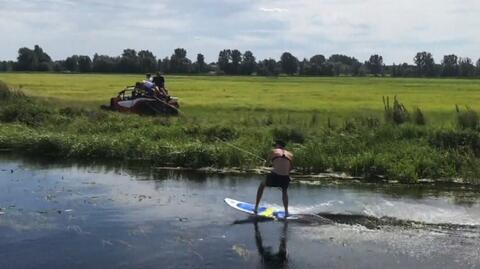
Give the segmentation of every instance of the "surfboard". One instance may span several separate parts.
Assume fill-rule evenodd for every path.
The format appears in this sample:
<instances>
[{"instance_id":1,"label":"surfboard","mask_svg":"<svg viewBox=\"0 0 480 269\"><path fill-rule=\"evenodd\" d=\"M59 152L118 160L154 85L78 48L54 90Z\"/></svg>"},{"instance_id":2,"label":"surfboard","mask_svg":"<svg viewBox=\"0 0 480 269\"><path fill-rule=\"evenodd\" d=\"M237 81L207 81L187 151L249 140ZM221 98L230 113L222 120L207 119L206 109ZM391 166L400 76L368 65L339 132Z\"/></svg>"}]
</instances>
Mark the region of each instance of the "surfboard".
<instances>
[{"instance_id":1,"label":"surfboard","mask_svg":"<svg viewBox=\"0 0 480 269\"><path fill-rule=\"evenodd\" d=\"M285 216L285 212L271 207L260 206L257 212L257 216L254 212L255 205L253 204L239 201L229 198L224 198L225 203L234 208L245 213L256 216L266 218L280 220L285 220ZM296 215L290 214L286 219L297 219Z\"/></svg>"}]
</instances>

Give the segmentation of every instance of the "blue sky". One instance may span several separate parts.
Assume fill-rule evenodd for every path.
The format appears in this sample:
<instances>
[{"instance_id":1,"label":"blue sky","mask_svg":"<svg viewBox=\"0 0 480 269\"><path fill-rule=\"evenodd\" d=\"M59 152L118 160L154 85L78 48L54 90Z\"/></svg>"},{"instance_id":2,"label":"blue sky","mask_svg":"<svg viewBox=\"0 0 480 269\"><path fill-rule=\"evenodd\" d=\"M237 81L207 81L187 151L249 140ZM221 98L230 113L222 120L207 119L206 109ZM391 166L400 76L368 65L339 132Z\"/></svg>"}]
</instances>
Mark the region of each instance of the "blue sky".
<instances>
[{"instance_id":1,"label":"blue sky","mask_svg":"<svg viewBox=\"0 0 480 269\"><path fill-rule=\"evenodd\" d=\"M62 59L73 54L92 55L96 52L102 54L119 55L124 48L148 49L158 57L170 56L174 48L181 47L187 49L189 59L195 59L197 53L203 53L208 61L216 60L221 49L228 48L252 51L258 60L270 57L278 59L282 52L288 51L300 58L321 54L328 55L338 53L354 56L363 62L372 54L382 54L386 63L411 62L416 51L431 51L438 63L445 54L453 53L465 57L471 57L475 62L480 56L480 1L476 0L293 0L226 0L222 1L204 0L133 0L127 1L99 0L0 0L0 60L16 59L18 48L38 44L55 59Z\"/></svg>"}]
</instances>

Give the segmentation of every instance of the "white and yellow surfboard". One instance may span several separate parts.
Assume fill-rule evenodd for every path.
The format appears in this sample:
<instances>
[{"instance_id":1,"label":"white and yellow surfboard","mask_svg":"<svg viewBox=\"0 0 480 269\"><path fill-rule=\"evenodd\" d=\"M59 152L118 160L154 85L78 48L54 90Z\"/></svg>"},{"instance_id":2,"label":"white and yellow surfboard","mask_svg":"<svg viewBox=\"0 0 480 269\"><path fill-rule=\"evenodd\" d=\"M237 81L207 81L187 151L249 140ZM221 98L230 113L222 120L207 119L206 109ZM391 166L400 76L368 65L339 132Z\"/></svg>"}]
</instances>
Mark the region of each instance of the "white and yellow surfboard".
<instances>
[{"instance_id":1,"label":"white and yellow surfboard","mask_svg":"<svg viewBox=\"0 0 480 269\"><path fill-rule=\"evenodd\" d=\"M256 216L280 220L284 220L285 218L285 212L280 210L278 210L272 207L266 207L262 206L258 208L258 210ZM225 198L224 201L231 207L251 215L255 215L254 211L255 205L253 204L239 201L229 198ZM295 215L290 214L286 219L296 219Z\"/></svg>"}]
</instances>

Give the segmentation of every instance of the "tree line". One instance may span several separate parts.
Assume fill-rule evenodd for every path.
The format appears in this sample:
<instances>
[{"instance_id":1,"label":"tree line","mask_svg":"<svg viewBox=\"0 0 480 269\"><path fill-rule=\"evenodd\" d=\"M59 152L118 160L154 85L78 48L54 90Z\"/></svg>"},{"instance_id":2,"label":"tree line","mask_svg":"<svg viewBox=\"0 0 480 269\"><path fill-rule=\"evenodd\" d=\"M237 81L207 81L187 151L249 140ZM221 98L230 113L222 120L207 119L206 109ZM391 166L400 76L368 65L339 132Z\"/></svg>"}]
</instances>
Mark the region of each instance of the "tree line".
<instances>
[{"instance_id":1,"label":"tree line","mask_svg":"<svg viewBox=\"0 0 480 269\"><path fill-rule=\"evenodd\" d=\"M459 57L453 54L444 56L440 63L436 63L431 53L427 52L419 52L413 57L414 65L403 63L399 64L385 65L381 55L374 54L366 61L362 63L354 57L340 54L334 54L328 57L318 54L301 60L287 51L282 54L279 61L271 58L258 60L251 51L242 52L236 49L225 49L220 51L216 62L206 63L204 55L198 53L195 61L189 60L186 49L176 48L170 57L158 58L151 52L147 50L141 50L125 49L120 56L112 56L96 54L92 57L84 55L73 55L63 60L53 61L49 55L39 46L35 45L33 49L25 48L19 48L17 61L0 61L0 71L42 71L87 73L91 72L100 73L136 73L161 72L165 74L205 74L250 75L275 76L280 74L314 76L366 76L364 75L403 77L476 77L480 76L480 59L475 63L469 57Z\"/></svg>"}]
</instances>

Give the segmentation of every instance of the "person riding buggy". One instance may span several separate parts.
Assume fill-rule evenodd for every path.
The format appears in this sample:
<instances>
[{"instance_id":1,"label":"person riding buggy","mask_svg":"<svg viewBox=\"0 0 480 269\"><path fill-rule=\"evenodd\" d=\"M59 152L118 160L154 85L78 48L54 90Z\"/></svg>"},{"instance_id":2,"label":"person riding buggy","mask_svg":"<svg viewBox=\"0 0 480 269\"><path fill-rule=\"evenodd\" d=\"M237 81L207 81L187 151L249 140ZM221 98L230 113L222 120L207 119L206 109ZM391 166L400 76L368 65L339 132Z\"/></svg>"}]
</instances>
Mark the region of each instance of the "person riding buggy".
<instances>
[{"instance_id":1,"label":"person riding buggy","mask_svg":"<svg viewBox=\"0 0 480 269\"><path fill-rule=\"evenodd\" d=\"M163 76L159 73L158 74L158 71L156 75L152 77L150 73L146 73L146 80L141 81L143 82L137 82L135 85L135 89L138 91L134 93L142 96L142 92L144 92L145 96L152 97L154 96L158 98L163 99L169 100L170 98L169 94L165 87L165 80Z\"/></svg>"},{"instance_id":2,"label":"person riding buggy","mask_svg":"<svg viewBox=\"0 0 480 269\"><path fill-rule=\"evenodd\" d=\"M131 112L146 115L178 115L180 111L179 110L178 97L171 97L165 87L165 79L159 72L153 77L149 74L146 75L146 79L137 83L133 86L128 86L119 92L117 96L110 99L110 105L102 105L101 108L109 110L124 112Z\"/></svg>"}]
</instances>

